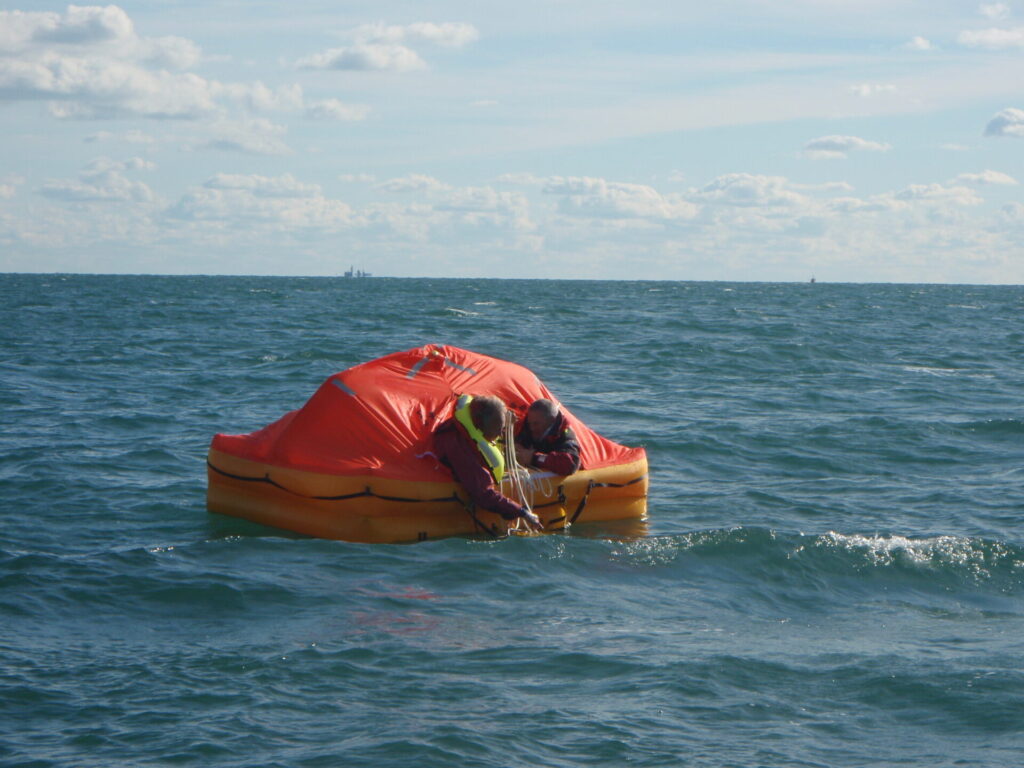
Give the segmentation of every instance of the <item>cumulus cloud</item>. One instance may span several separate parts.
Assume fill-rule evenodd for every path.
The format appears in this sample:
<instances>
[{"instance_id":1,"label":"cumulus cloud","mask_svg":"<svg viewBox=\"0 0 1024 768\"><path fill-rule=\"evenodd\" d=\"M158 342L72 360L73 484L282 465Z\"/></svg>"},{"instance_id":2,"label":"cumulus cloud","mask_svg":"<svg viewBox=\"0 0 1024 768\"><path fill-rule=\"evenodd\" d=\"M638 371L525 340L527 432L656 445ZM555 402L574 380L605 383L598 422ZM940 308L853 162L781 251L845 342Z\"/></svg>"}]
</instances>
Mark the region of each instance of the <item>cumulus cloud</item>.
<instances>
[{"instance_id":1,"label":"cumulus cloud","mask_svg":"<svg viewBox=\"0 0 1024 768\"><path fill-rule=\"evenodd\" d=\"M216 174L199 187L191 189L169 210L168 215L175 219L197 222L220 222L246 228L285 230L314 228L332 230L351 226L353 219L352 208L343 202L326 198L318 185L302 183L289 174L277 177L235 174Z\"/></svg>"},{"instance_id":2,"label":"cumulus cloud","mask_svg":"<svg viewBox=\"0 0 1024 768\"><path fill-rule=\"evenodd\" d=\"M847 192L853 191L853 186L847 182L826 182L818 184L812 184L790 183L789 188L796 190L817 191L834 192L838 191Z\"/></svg>"},{"instance_id":3,"label":"cumulus cloud","mask_svg":"<svg viewBox=\"0 0 1024 768\"><path fill-rule=\"evenodd\" d=\"M881 94L890 93L894 93L897 89L895 85L878 83L863 83L850 86L850 93L865 98Z\"/></svg>"},{"instance_id":4,"label":"cumulus cloud","mask_svg":"<svg viewBox=\"0 0 1024 768\"><path fill-rule=\"evenodd\" d=\"M919 36L915 36L901 46L906 50L913 51L928 51L933 49L934 45L926 38Z\"/></svg>"},{"instance_id":5,"label":"cumulus cloud","mask_svg":"<svg viewBox=\"0 0 1024 768\"><path fill-rule=\"evenodd\" d=\"M195 117L213 111L214 101L211 84L196 75L181 71L195 65L201 56L198 46L181 38L144 38L137 35L131 20L122 9L114 5L103 7L69 6L65 14L12 11L0 12L0 99L11 101L53 99L52 113L59 117L113 117L130 114L158 117Z\"/></svg>"},{"instance_id":6,"label":"cumulus cloud","mask_svg":"<svg viewBox=\"0 0 1024 768\"><path fill-rule=\"evenodd\" d=\"M961 32L957 38L957 42L965 47L995 50L1024 47L1024 26L1009 29L993 28L982 30L969 30Z\"/></svg>"},{"instance_id":7,"label":"cumulus cloud","mask_svg":"<svg viewBox=\"0 0 1024 768\"><path fill-rule=\"evenodd\" d=\"M306 108L306 117L316 120L353 121L364 120L371 110L368 106L360 105L346 104L337 99L327 99L309 103Z\"/></svg>"},{"instance_id":8,"label":"cumulus cloud","mask_svg":"<svg viewBox=\"0 0 1024 768\"><path fill-rule=\"evenodd\" d=\"M474 26L463 23L440 23L421 22L403 26L379 24L363 25L347 32L353 41L351 45L333 48L299 59L296 64L301 69L373 71L403 73L425 69L427 65L418 52L406 44L427 43L450 48L458 48L478 40L479 34Z\"/></svg>"},{"instance_id":9,"label":"cumulus cloud","mask_svg":"<svg viewBox=\"0 0 1024 768\"><path fill-rule=\"evenodd\" d=\"M73 202L125 202L148 203L155 199L153 192L145 183L130 180L125 174L130 171L151 170L155 168L154 164L140 158L134 158L124 161L117 161L104 157L93 160L84 168L77 179L51 180L44 183L38 191L41 195L54 199Z\"/></svg>"},{"instance_id":10,"label":"cumulus cloud","mask_svg":"<svg viewBox=\"0 0 1024 768\"><path fill-rule=\"evenodd\" d=\"M979 186L1011 186L1018 185L1017 180L1007 174L991 170L986 170L979 173L963 173L954 178L950 183L957 184L969 184Z\"/></svg>"},{"instance_id":11,"label":"cumulus cloud","mask_svg":"<svg viewBox=\"0 0 1024 768\"><path fill-rule=\"evenodd\" d=\"M1008 108L1001 111L990 120L984 131L984 136L1000 137L1004 136L1024 138L1024 110L1015 108Z\"/></svg>"},{"instance_id":12,"label":"cumulus cloud","mask_svg":"<svg viewBox=\"0 0 1024 768\"><path fill-rule=\"evenodd\" d=\"M279 156L293 154L289 146L284 142L283 138L287 131L285 127L261 118L233 121L227 120L217 121L210 129L211 137L198 143L196 148L266 156Z\"/></svg>"},{"instance_id":13,"label":"cumulus cloud","mask_svg":"<svg viewBox=\"0 0 1024 768\"><path fill-rule=\"evenodd\" d=\"M377 188L389 192L397 193L410 192L433 192L449 190L451 186L429 176L420 174L411 174L405 177L391 179L377 185Z\"/></svg>"},{"instance_id":14,"label":"cumulus cloud","mask_svg":"<svg viewBox=\"0 0 1024 768\"><path fill-rule=\"evenodd\" d=\"M698 208L678 194L663 195L650 186L630 183L608 181L602 178L582 177L550 177L544 184L543 193L562 196L559 209L566 214L599 218L671 220L687 220L696 216Z\"/></svg>"},{"instance_id":15,"label":"cumulus cloud","mask_svg":"<svg viewBox=\"0 0 1024 768\"><path fill-rule=\"evenodd\" d=\"M315 197L322 194L322 190L319 185L300 182L291 174L287 174L277 177L267 177L259 175L229 174L218 173L206 181L203 186L209 189L232 190L244 190L260 197Z\"/></svg>"},{"instance_id":16,"label":"cumulus cloud","mask_svg":"<svg viewBox=\"0 0 1024 768\"><path fill-rule=\"evenodd\" d=\"M742 173L734 173L720 176L696 192L696 198L707 202L732 206L751 207L782 207L802 205L808 201L806 197L790 188L790 183L786 178Z\"/></svg>"},{"instance_id":17,"label":"cumulus cloud","mask_svg":"<svg viewBox=\"0 0 1024 768\"><path fill-rule=\"evenodd\" d=\"M207 79L191 71L202 59L201 50L194 42L180 37L140 37L129 15L118 6L71 6L63 14L51 12L0 11L0 101L46 101L52 116L64 119L105 119L133 117L198 120L215 120L223 117L231 107L253 112L300 111L306 107L300 85L287 85L271 88L260 82L238 84Z\"/></svg>"},{"instance_id":18,"label":"cumulus cloud","mask_svg":"<svg viewBox=\"0 0 1024 768\"><path fill-rule=\"evenodd\" d=\"M36 12L8 11L0 12L0 50L15 52L21 51L38 42L75 46L99 43L115 44L137 43L131 20L123 10L116 6L98 7L82 7L70 5L64 16L50 12Z\"/></svg>"},{"instance_id":19,"label":"cumulus cloud","mask_svg":"<svg viewBox=\"0 0 1024 768\"><path fill-rule=\"evenodd\" d=\"M130 130L123 133L118 134L108 131L99 131L85 137L83 141L87 143L96 143L110 141L114 141L133 144L152 144L156 142L155 137L138 130Z\"/></svg>"},{"instance_id":20,"label":"cumulus cloud","mask_svg":"<svg viewBox=\"0 0 1024 768\"><path fill-rule=\"evenodd\" d=\"M1003 20L1007 18L1011 15L1011 10L1008 4L1001 2L996 2L992 3L982 3L979 8L979 13L984 16L992 20Z\"/></svg>"},{"instance_id":21,"label":"cumulus cloud","mask_svg":"<svg viewBox=\"0 0 1024 768\"><path fill-rule=\"evenodd\" d=\"M337 177L340 181L348 183L372 183L376 181L376 177L372 174L360 173L358 174L341 174Z\"/></svg>"},{"instance_id":22,"label":"cumulus cloud","mask_svg":"<svg viewBox=\"0 0 1024 768\"><path fill-rule=\"evenodd\" d=\"M301 69L328 70L386 71L402 73L425 69L427 64L416 52L402 45L359 44L354 46L335 48L300 59L297 64Z\"/></svg>"},{"instance_id":23,"label":"cumulus cloud","mask_svg":"<svg viewBox=\"0 0 1024 768\"><path fill-rule=\"evenodd\" d=\"M896 200L905 201L921 201L945 203L963 206L970 206L977 205L983 202L974 190L961 186L948 186L936 183L930 184L911 185L893 195Z\"/></svg>"},{"instance_id":24,"label":"cumulus cloud","mask_svg":"<svg viewBox=\"0 0 1024 768\"><path fill-rule=\"evenodd\" d=\"M253 112L286 111L298 110L303 107L304 99L301 86L294 84L280 86L272 89L257 81L252 83L211 83L211 89L215 96L239 105Z\"/></svg>"},{"instance_id":25,"label":"cumulus cloud","mask_svg":"<svg viewBox=\"0 0 1024 768\"><path fill-rule=\"evenodd\" d=\"M816 159L845 159L850 151L868 151L883 152L891 149L891 145L866 140L855 136L837 135L831 135L817 138L810 141L804 146L804 152L806 156Z\"/></svg>"},{"instance_id":26,"label":"cumulus cloud","mask_svg":"<svg viewBox=\"0 0 1024 768\"><path fill-rule=\"evenodd\" d=\"M419 22L403 26L399 25L370 24L357 27L351 33L357 41L367 43L377 43L400 44L406 42L421 41L455 49L479 40L479 32L472 24L449 22L443 23Z\"/></svg>"},{"instance_id":27,"label":"cumulus cloud","mask_svg":"<svg viewBox=\"0 0 1024 768\"><path fill-rule=\"evenodd\" d=\"M526 172L511 173L503 174L497 178L497 182L517 185L522 186L543 186L546 182L545 178Z\"/></svg>"},{"instance_id":28,"label":"cumulus cloud","mask_svg":"<svg viewBox=\"0 0 1024 768\"><path fill-rule=\"evenodd\" d=\"M17 192L18 187L25 183L25 178L17 174L7 174L0 177L0 199L10 199L14 197Z\"/></svg>"}]
</instances>

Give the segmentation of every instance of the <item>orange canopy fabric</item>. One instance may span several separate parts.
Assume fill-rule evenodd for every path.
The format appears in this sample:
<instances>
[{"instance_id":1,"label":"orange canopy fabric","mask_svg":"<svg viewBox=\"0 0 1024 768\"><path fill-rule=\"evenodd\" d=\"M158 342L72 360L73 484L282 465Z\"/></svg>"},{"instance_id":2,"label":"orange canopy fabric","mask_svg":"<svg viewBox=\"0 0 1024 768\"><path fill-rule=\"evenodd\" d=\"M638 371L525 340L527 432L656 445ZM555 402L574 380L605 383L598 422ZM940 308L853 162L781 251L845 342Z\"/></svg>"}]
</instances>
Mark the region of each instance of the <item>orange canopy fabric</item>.
<instances>
[{"instance_id":1,"label":"orange canopy fabric","mask_svg":"<svg viewBox=\"0 0 1024 768\"><path fill-rule=\"evenodd\" d=\"M211 448L241 458L274 466L327 474L371 476L410 481L450 481L450 474L431 453L433 431L452 414L458 394L493 395L502 399L521 419L530 403L539 398L556 399L531 371L516 364L447 345L429 345L391 354L330 376L302 408L257 431L246 435L216 434ZM643 448L627 448L594 433L562 406L562 411L579 440L583 469L595 469L635 461L645 456Z\"/></svg>"}]
</instances>

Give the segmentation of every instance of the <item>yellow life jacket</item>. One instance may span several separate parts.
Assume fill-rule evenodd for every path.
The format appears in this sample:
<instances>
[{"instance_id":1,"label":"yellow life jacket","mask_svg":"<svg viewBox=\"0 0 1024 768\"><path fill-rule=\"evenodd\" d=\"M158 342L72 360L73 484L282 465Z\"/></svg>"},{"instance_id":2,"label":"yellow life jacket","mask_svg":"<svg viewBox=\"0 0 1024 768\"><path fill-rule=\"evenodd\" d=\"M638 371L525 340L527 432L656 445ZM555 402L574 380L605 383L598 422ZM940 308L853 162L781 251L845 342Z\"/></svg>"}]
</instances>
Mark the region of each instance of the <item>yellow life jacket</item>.
<instances>
[{"instance_id":1,"label":"yellow life jacket","mask_svg":"<svg viewBox=\"0 0 1024 768\"><path fill-rule=\"evenodd\" d=\"M495 442L488 441L478 427L473 423L470 412L470 405L474 396L464 394L459 397L456 403L455 417L475 443L496 482L500 485L504 475L505 462L502 452Z\"/></svg>"}]
</instances>

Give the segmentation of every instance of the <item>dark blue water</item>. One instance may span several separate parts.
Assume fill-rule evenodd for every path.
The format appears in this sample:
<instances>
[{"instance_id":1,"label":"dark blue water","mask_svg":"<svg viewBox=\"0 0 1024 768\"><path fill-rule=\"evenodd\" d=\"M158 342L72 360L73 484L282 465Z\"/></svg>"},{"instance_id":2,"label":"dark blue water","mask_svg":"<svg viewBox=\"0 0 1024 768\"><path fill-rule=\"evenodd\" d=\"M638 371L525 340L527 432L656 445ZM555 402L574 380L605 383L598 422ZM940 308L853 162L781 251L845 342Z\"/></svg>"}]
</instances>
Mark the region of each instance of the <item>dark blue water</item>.
<instances>
[{"instance_id":1,"label":"dark blue water","mask_svg":"<svg viewBox=\"0 0 1024 768\"><path fill-rule=\"evenodd\" d=\"M1024 287L1004 287L3 275L0 289L0 766L216 765L221 766L1012 766L1024 763ZM621 443L646 445L652 474L647 536L579 525L568 535L490 541L453 539L399 547L313 540L205 512L205 452L213 432L248 432L301 405L328 374L386 353L431 342L453 344L527 365L590 426Z\"/></svg>"}]
</instances>

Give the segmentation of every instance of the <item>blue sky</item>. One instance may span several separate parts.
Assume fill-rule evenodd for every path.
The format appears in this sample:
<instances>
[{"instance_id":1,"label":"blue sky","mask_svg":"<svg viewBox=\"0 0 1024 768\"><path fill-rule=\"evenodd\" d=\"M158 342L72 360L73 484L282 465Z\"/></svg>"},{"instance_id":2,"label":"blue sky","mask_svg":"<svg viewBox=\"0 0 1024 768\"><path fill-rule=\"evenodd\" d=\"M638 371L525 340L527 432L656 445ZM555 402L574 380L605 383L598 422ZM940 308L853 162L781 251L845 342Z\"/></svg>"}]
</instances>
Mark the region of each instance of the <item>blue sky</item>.
<instances>
[{"instance_id":1,"label":"blue sky","mask_svg":"<svg viewBox=\"0 0 1024 768\"><path fill-rule=\"evenodd\" d=\"M0 14L0 271L332 275L354 266L382 275L677 279L1024 283L1024 2L827 0L597 3L567 0L505 4L470 2L127 2L106 7L15 2Z\"/></svg>"}]
</instances>

